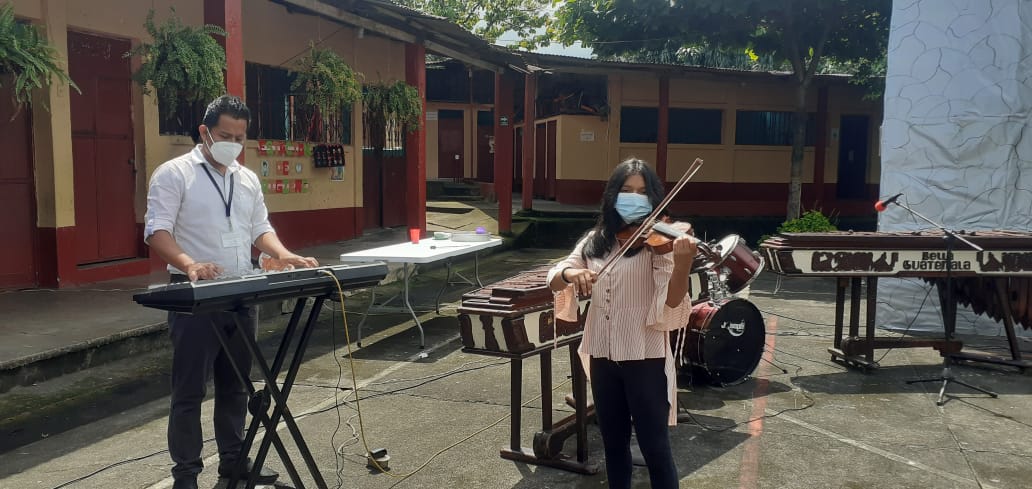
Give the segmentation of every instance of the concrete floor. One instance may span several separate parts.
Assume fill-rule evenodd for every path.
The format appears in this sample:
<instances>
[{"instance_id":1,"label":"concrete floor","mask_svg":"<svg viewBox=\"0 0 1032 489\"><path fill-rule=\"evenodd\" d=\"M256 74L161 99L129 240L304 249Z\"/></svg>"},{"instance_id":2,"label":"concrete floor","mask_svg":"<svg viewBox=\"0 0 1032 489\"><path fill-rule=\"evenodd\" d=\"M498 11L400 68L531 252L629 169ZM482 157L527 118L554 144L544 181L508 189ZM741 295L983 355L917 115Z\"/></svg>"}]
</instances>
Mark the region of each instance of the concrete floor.
<instances>
[{"instance_id":1,"label":"concrete floor","mask_svg":"<svg viewBox=\"0 0 1032 489\"><path fill-rule=\"evenodd\" d=\"M953 368L958 378L1000 393L996 400L951 384L947 405L936 407L938 383L907 385L904 380L938 376L942 360L933 349L879 350L880 369L866 374L829 361L834 306L832 281L813 279L785 279L775 294L775 277L768 272L755 282L748 299L761 310L766 321L766 349L758 368L746 382L724 388L685 385L679 397L685 420L670 432L683 488L1032 488L1032 387L1027 376L1010 370L967 366ZM288 403L330 487L387 488L607 488L604 474L585 476L501 459L497 453L509 440L509 362L462 352L454 309L464 288L449 288L444 295L451 303L438 318L432 311L424 313L427 348L420 352L415 327L402 315L375 316L366 324L363 345L349 360L340 312L325 310ZM75 390L95 415L68 431L52 434L35 425L37 441L0 455L0 488L123 488L170 487L168 454L164 451L168 399L161 394L145 397L145 392L160 392L167 383L167 352L158 352L65 376L53 382L10 390L0 402L19 401L27 412ZM481 261L485 284L562 256L559 250L517 250L493 255ZM523 445L528 447L540 421L537 361L524 365ZM440 269L416 276L417 303L430 304L444 276ZM390 455L390 476L366 469L362 433L369 448L387 447ZM202 487L220 487L212 468L218 462L213 441L204 448L208 470L202 474ZM262 323L263 345L271 352L285 316L276 316ZM358 292L345 303L352 332L368 294ZM555 354L552 384L565 382L570 370L565 354ZM590 460L603 462L597 427L590 425L588 439ZM997 352L1004 344L997 338L972 338L967 343ZM561 400L569 385L561 385L554 396L557 419L572 412ZM115 382L133 388L98 389L105 394L89 398L95 387ZM635 474L635 488L649 487L645 468ZM211 401L204 404L204 427L210 439ZM275 453L267 462L287 477ZM356 402L351 374L357 378L361 402ZM290 450L294 449L286 430L279 431ZM565 451L572 454L573 440L568 440Z\"/></svg>"}]
</instances>

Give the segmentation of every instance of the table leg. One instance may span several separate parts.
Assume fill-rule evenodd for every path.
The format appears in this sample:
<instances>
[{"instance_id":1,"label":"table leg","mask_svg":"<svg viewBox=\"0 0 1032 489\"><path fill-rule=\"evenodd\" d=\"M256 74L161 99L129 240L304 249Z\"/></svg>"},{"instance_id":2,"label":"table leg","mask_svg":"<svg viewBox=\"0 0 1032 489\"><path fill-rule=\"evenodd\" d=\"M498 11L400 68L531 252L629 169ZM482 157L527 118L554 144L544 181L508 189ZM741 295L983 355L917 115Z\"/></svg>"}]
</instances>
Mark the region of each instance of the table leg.
<instances>
[{"instance_id":1,"label":"table leg","mask_svg":"<svg viewBox=\"0 0 1032 489\"><path fill-rule=\"evenodd\" d=\"M481 281L479 274L479 253L475 251L474 255L475 275L476 282L479 287L483 288L484 286Z\"/></svg>"},{"instance_id":2,"label":"table leg","mask_svg":"<svg viewBox=\"0 0 1032 489\"><path fill-rule=\"evenodd\" d=\"M410 280L411 272L410 274L409 264L403 264L404 270L403 276L404 278L404 302L406 307L409 311L418 329L420 337L420 349L424 349L425 345L424 332L421 324L417 316L410 303ZM414 269L415 265L413 263L412 268Z\"/></svg>"},{"instance_id":3,"label":"table leg","mask_svg":"<svg viewBox=\"0 0 1032 489\"><path fill-rule=\"evenodd\" d=\"M375 298L376 294L374 289L369 290L371 294L370 301L357 327L357 344L360 348L362 345L362 328L368 316L370 310L375 302ZM343 303L342 306L342 314L346 314L343 308Z\"/></svg>"},{"instance_id":4,"label":"table leg","mask_svg":"<svg viewBox=\"0 0 1032 489\"><path fill-rule=\"evenodd\" d=\"M435 301L435 310L436 314L440 315L439 305L442 294L444 290L450 283L450 279L452 271L452 261L449 259L445 260L446 270L446 278L442 287L438 289Z\"/></svg>"}]
</instances>

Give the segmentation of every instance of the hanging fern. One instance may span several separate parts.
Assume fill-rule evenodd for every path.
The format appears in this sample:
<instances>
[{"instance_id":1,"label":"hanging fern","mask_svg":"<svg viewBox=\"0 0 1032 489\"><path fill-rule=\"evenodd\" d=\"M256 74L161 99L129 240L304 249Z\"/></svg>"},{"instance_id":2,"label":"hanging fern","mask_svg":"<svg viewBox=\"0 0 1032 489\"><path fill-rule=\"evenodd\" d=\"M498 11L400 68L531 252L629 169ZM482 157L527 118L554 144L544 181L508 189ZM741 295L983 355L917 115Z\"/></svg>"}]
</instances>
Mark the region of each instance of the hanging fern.
<instances>
[{"instance_id":1,"label":"hanging fern","mask_svg":"<svg viewBox=\"0 0 1032 489\"><path fill-rule=\"evenodd\" d=\"M79 90L66 73L57 63L57 52L53 46L47 42L36 26L16 21L12 4L2 4L0 8L0 75L7 74L13 75L13 96L15 105L20 106L31 102L32 90L50 85L53 76Z\"/></svg>"},{"instance_id":2,"label":"hanging fern","mask_svg":"<svg viewBox=\"0 0 1032 489\"><path fill-rule=\"evenodd\" d=\"M159 105L164 114L174 114L181 104L205 103L225 93L224 74L226 67L226 53L212 35L226 36L225 29L212 25L193 27L184 25L171 7L172 14L161 26L154 23L154 9L150 10L144 24L146 30L153 39L153 43L139 45L125 56L139 56L143 59L140 68L133 74L133 78L142 88L143 94L150 94L152 90L157 94Z\"/></svg>"},{"instance_id":3,"label":"hanging fern","mask_svg":"<svg viewBox=\"0 0 1032 489\"><path fill-rule=\"evenodd\" d=\"M390 83L378 82L366 85L363 96L364 108L364 121L365 129L368 133L368 140L378 159L382 157L382 153L386 142L388 124L392 122L400 127L403 132L413 132L419 129L423 110L422 101L417 89L401 81Z\"/></svg>"},{"instance_id":4,"label":"hanging fern","mask_svg":"<svg viewBox=\"0 0 1032 489\"><path fill-rule=\"evenodd\" d=\"M332 121L339 121L343 110L353 104L361 94L361 86L358 80L359 74L354 71L333 51L317 47L311 42L309 54L297 62L297 75L291 86L291 90L298 93L301 105L317 114L321 122L320 126L330 125ZM309 128L308 134L323 133L322 139L326 139L325 133Z\"/></svg>"}]
</instances>

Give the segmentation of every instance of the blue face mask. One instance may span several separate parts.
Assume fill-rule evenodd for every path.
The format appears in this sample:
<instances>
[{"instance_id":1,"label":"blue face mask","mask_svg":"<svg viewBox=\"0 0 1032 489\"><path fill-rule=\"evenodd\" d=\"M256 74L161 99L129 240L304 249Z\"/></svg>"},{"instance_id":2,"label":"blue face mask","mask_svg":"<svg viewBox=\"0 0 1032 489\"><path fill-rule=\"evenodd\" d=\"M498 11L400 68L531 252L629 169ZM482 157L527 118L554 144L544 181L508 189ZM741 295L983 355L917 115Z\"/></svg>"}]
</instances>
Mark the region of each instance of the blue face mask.
<instances>
[{"instance_id":1,"label":"blue face mask","mask_svg":"<svg viewBox=\"0 0 1032 489\"><path fill-rule=\"evenodd\" d=\"M622 192L618 194L615 204L615 209L627 224L635 222L651 213L653 208L649 200L647 195L630 192Z\"/></svg>"}]
</instances>

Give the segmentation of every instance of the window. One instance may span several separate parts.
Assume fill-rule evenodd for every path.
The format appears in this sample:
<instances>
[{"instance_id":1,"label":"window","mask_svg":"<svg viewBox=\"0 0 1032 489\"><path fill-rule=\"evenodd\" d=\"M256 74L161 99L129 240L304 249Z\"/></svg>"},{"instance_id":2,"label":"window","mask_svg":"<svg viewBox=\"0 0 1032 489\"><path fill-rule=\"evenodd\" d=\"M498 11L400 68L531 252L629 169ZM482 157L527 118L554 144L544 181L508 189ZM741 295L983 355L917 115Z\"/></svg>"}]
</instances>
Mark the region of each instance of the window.
<instances>
[{"instance_id":1,"label":"window","mask_svg":"<svg viewBox=\"0 0 1032 489\"><path fill-rule=\"evenodd\" d=\"M742 145L790 146L792 142L792 122L793 112L779 111L737 111L736 116L736 131L735 144ZM816 118L814 113L809 113L807 119L805 142L805 146L813 146L816 132Z\"/></svg>"},{"instance_id":2,"label":"window","mask_svg":"<svg viewBox=\"0 0 1032 489\"><path fill-rule=\"evenodd\" d=\"M176 112L172 114L168 114L164 108L159 103L159 133L163 135L178 135L191 136L196 144L199 140L199 136L198 127L202 122L204 112L206 108L206 103L202 102L197 102L193 104L180 103L177 108Z\"/></svg>"},{"instance_id":3,"label":"window","mask_svg":"<svg viewBox=\"0 0 1032 489\"><path fill-rule=\"evenodd\" d=\"M620 141L626 143L656 143L658 138L658 109L654 107L625 107L621 107L620 134Z\"/></svg>"},{"instance_id":4,"label":"window","mask_svg":"<svg viewBox=\"0 0 1032 489\"><path fill-rule=\"evenodd\" d=\"M276 139L285 140L290 139L290 117L293 112L293 104L289 92L294 76L285 69L252 63L245 63L246 92L246 102L251 112L252 119L248 131L248 138L253 139Z\"/></svg>"},{"instance_id":5,"label":"window","mask_svg":"<svg viewBox=\"0 0 1032 489\"><path fill-rule=\"evenodd\" d=\"M339 117L334 116L331 120L325 121L314 111L300 105L300 94L291 92L290 88L296 75L286 69L246 62L245 68L246 84L246 102L253 116L248 131L248 138L255 139L298 140L328 143L352 144L352 110L348 108L342 110Z\"/></svg>"},{"instance_id":6,"label":"window","mask_svg":"<svg viewBox=\"0 0 1032 489\"><path fill-rule=\"evenodd\" d=\"M669 115L668 140L670 144L722 144L722 119L723 111L718 109L690 109L670 108Z\"/></svg>"}]
</instances>

